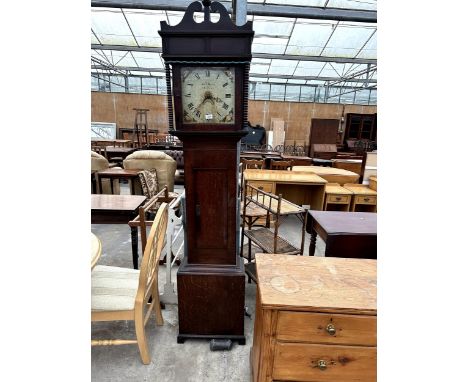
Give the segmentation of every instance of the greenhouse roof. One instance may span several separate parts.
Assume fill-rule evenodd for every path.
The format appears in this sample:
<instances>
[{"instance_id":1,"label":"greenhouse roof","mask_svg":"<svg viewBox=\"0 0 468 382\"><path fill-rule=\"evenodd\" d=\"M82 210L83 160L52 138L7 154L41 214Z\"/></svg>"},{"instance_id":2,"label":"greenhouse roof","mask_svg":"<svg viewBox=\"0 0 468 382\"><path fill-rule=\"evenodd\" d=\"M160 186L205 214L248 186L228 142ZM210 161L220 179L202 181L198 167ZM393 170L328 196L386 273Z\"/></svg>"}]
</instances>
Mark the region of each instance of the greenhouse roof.
<instances>
[{"instance_id":1,"label":"greenhouse roof","mask_svg":"<svg viewBox=\"0 0 468 382\"><path fill-rule=\"evenodd\" d=\"M377 88L377 43L376 0L249 0L247 6L247 19L252 20L255 33L252 48L253 57L250 73L250 83L288 84L341 87L345 92ZM110 73L131 76L141 76L164 77L164 67L161 55L160 21L165 21L172 25L178 24L184 15L183 11L191 1L125 0L92 1L91 36L91 57L92 73ZM232 12L231 2L223 2L227 9ZM194 16L201 21L203 17L201 13ZM294 15L302 17L289 17Z\"/></svg>"}]
</instances>

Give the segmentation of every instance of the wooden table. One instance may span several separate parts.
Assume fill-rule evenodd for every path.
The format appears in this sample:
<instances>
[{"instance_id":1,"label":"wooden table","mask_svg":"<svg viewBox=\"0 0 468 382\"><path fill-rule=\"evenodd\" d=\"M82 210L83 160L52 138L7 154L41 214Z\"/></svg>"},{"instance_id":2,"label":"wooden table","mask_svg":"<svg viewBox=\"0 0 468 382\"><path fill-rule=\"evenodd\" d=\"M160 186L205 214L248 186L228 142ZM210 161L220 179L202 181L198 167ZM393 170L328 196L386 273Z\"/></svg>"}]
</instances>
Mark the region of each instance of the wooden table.
<instances>
[{"instance_id":1,"label":"wooden table","mask_svg":"<svg viewBox=\"0 0 468 382\"><path fill-rule=\"evenodd\" d=\"M260 154L252 154L246 153L248 154L243 153L240 153L240 158L243 159L252 159L259 160L263 159L263 156Z\"/></svg>"},{"instance_id":2,"label":"wooden table","mask_svg":"<svg viewBox=\"0 0 468 382\"><path fill-rule=\"evenodd\" d=\"M377 212L377 192L363 184L345 184L344 187L352 192L353 194L352 202L350 207L350 211L357 212Z\"/></svg>"},{"instance_id":3,"label":"wooden table","mask_svg":"<svg viewBox=\"0 0 468 382\"><path fill-rule=\"evenodd\" d=\"M325 190L325 201L323 210L325 211L329 210L342 211L349 211L352 199L353 193L349 190L341 186L337 183L327 183Z\"/></svg>"},{"instance_id":4,"label":"wooden table","mask_svg":"<svg viewBox=\"0 0 468 382\"><path fill-rule=\"evenodd\" d=\"M292 166L308 166L312 164L313 159L309 157L305 156L295 156L282 153L281 156L283 160L290 161L292 164Z\"/></svg>"},{"instance_id":5,"label":"wooden table","mask_svg":"<svg viewBox=\"0 0 468 382\"><path fill-rule=\"evenodd\" d=\"M326 243L325 257L337 257L356 258L377 259L377 214L365 212L316 211L308 211L309 215L306 227L306 231L311 234L311 238L309 250L309 256L314 256L317 233Z\"/></svg>"},{"instance_id":6,"label":"wooden table","mask_svg":"<svg viewBox=\"0 0 468 382\"><path fill-rule=\"evenodd\" d=\"M282 197L291 202L300 205L309 205L312 210L322 210L324 201L325 189L326 180L315 174L310 172L305 172L281 170L267 170L245 169L243 178L255 187L264 187L262 188L277 195L282 194Z\"/></svg>"},{"instance_id":7,"label":"wooden table","mask_svg":"<svg viewBox=\"0 0 468 382\"><path fill-rule=\"evenodd\" d=\"M138 181L138 174L141 170L133 170L117 168L110 168L97 172L97 178L99 182L100 190L102 190L102 179L108 178L110 181L111 193L114 194L113 183L113 179L125 179L129 181L131 194L134 195L135 193L135 189L134 185L135 181Z\"/></svg>"},{"instance_id":8,"label":"wooden table","mask_svg":"<svg viewBox=\"0 0 468 382\"><path fill-rule=\"evenodd\" d=\"M131 146L132 145L132 141L131 140L123 139L113 139L95 138L91 138L91 142L94 144L99 145L112 145L112 147L116 146L117 145Z\"/></svg>"},{"instance_id":9,"label":"wooden table","mask_svg":"<svg viewBox=\"0 0 468 382\"><path fill-rule=\"evenodd\" d=\"M113 157L122 157L124 160L127 156L136 151L136 148L128 147L122 147L106 146L106 149L107 155L109 159Z\"/></svg>"},{"instance_id":10,"label":"wooden table","mask_svg":"<svg viewBox=\"0 0 468 382\"><path fill-rule=\"evenodd\" d=\"M115 195L93 194L91 197L91 224L127 224L138 215L138 207L143 204L146 198L145 196L135 195ZM131 233L132 256L134 268L138 269L138 227L130 227Z\"/></svg>"},{"instance_id":11,"label":"wooden table","mask_svg":"<svg viewBox=\"0 0 468 382\"><path fill-rule=\"evenodd\" d=\"M256 255L256 261L258 280L256 310L252 350L250 356L253 382L285 381L344 382L376 382L376 338L377 310L376 299L376 260L293 256L261 253Z\"/></svg>"},{"instance_id":12,"label":"wooden table","mask_svg":"<svg viewBox=\"0 0 468 382\"><path fill-rule=\"evenodd\" d=\"M359 174L347 170L330 167L316 166L294 166L291 171L311 172L321 177L331 183L337 183L341 185L348 183L357 183L359 180Z\"/></svg>"},{"instance_id":13,"label":"wooden table","mask_svg":"<svg viewBox=\"0 0 468 382\"><path fill-rule=\"evenodd\" d=\"M102 247L101 243L99 239L96 235L91 232L91 270L93 269L100 257L102 252Z\"/></svg>"}]
</instances>

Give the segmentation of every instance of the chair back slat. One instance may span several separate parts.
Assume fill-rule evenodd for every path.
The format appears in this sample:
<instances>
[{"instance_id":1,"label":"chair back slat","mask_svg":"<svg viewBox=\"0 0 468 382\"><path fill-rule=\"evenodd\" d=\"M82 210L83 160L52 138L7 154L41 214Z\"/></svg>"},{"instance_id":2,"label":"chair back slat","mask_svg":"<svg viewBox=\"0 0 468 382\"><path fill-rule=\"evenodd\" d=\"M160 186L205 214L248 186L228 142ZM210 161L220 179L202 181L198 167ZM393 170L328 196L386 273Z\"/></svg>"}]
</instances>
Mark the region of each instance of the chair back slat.
<instances>
[{"instance_id":1,"label":"chair back slat","mask_svg":"<svg viewBox=\"0 0 468 382\"><path fill-rule=\"evenodd\" d=\"M143 301L143 299L151 294L151 287L153 283L157 278L158 265L165 239L168 220L168 204L163 202L159 208L150 230L149 236L147 240L141 264L140 272L139 285L137 295L137 300Z\"/></svg>"}]
</instances>

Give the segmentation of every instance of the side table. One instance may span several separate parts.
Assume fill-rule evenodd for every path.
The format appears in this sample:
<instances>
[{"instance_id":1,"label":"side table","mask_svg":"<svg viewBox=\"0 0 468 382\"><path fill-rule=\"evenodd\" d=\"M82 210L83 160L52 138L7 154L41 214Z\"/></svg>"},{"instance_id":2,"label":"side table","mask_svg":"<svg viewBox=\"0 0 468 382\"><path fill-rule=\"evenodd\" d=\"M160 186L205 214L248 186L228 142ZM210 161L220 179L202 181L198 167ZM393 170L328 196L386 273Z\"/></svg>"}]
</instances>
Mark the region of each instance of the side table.
<instances>
[{"instance_id":1,"label":"side table","mask_svg":"<svg viewBox=\"0 0 468 382\"><path fill-rule=\"evenodd\" d=\"M134 182L138 180L138 176L139 170L133 170L117 168L109 168L111 169L102 170L97 173L98 180L101 191L102 189L102 179L106 178L110 179L111 193L114 194L113 181L115 179L125 179L129 181L130 185L130 189L131 195L135 195L135 191Z\"/></svg>"},{"instance_id":2,"label":"side table","mask_svg":"<svg viewBox=\"0 0 468 382\"><path fill-rule=\"evenodd\" d=\"M353 193L347 189L341 186L337 183L328 183L325 187L325 196L324 211L330 210L349 211L350 206Z\"/></svg>"},{"instance_id":3,"label":"side table","mask_svg":"<svg viewBox=\"0 0 468 382\"><path fill-rule=\"evenodd\" d=\"M377 192L373 190L367 186L362 184L349 184L347 183L342 186L347 189L353 193L353 199L351 205L350 211L357 212L377 212Z\"/></svg>"},{"instance_id":4,"label":"side table","mask_svg":"<svg viewBox=\"0 0 468 382\"><path fill-rule=\"evenodd\" d=\"M314 256L317 234L325 241L325 257L332 257L362 258L371 259L377 259L377 215L374 213L360 212L316 211L308 210L309 215L306 226L306 232L310 233L311 237L309 249L309 256Z\"/></svg>"}]
</instances>

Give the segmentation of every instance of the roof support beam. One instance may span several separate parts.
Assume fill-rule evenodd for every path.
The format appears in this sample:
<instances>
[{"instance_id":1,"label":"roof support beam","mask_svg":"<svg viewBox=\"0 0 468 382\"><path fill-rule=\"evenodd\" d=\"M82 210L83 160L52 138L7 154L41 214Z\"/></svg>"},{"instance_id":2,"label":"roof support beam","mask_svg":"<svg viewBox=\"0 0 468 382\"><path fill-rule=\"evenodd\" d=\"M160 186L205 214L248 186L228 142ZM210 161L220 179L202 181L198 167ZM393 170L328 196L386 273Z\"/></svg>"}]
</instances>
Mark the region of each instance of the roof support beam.
<instances>
[{"instance_id":1,"label":"roof support beam","mask_svg":"<svg viewBox=\"0 0 468 382\"><path fill-rule=\"evenodd\" d=\"M327 20L377 23L377 12L373 11L327 8L296 6L249 3L247 7L247 14L263 16L301 18ZM185 11L187 7L192 1L190 0L167 0L163 1L157 0L91 0L91 7L121 8L138 9L178 11ZM229 13L232 13L232 2L219 1L225 6Z\"/></svg>"},{"instance_id":2,"label":"roof support beam","mask_svg":"<svg viewBox=\"0 0 468 382\"><path fill-rule=\"evenodd\" d=\"M366 64L376 64L378 60L374 59L351 58L339 57L312 56L296 55L268 54L266 53L253 53L252 58L271 59L293 60L306 61L329 62L343 63ZM161 53L163 48L157 47L143 47L131 46L91 44L91 49L102 50L133 51L131 52L142 52Z\"/></svg>"},{"instance_id":3,"label":"roof support beam","mask_svg":"<svg viewBox=\"0 0 468 382\"><path fill-rule=\"evenodd\" d=\"M270 79L268 78L277 79L294 79L309 80L332 81L345 82L347 81L359 83L375 83L378 81L374 79L358 79L354 78L347 80L346 78L334 77L308 76L277 75L260 74L250 73L251 77L261 78ZM164 74L166 70L155 68L129 67L116 67L116 70L125 71L132 71L137 72L139 71ZM101 65L92 65L92 69L104 69L109 70L109 67Z\"/></svg>"}]
</instances>

